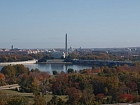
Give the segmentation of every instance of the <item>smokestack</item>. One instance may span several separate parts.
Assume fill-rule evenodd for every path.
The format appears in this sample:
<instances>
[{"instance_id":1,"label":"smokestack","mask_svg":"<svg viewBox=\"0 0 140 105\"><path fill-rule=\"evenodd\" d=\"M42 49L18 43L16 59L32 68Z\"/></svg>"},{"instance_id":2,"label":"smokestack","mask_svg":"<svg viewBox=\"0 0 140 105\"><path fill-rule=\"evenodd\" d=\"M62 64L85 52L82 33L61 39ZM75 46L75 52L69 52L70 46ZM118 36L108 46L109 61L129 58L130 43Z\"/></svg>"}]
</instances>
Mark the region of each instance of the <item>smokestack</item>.
<instances>
[{"instance_id":1,"label":"smokestack","mask_svg":"<svg viewBox=\"0 0 140 105\"><path fill-rule=\"evenodd\" d=\"M67 43L67 34L66 32L65 41L65 56L67 57L68 56Z\"/></svg>"}]
</instances>

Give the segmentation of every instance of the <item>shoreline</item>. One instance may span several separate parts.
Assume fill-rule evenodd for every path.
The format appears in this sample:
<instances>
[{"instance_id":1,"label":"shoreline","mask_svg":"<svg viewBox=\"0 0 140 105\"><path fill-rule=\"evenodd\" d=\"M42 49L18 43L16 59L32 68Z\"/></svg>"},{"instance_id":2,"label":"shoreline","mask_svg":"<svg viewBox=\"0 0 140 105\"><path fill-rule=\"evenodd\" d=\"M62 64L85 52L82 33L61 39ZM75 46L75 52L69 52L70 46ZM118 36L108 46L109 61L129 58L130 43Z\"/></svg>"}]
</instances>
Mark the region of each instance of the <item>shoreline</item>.
<instances>
[{"instance_id":1,"label":"shoreline","mask_svg":"<svg viewBox=\"0 0 140 105\"><path fill-rule=\"evenodd\" d=\"M72 62L38 62L35 64L72 64Z\"/></svg>"},{"instance_id":2,"label":"shoreline","mask_svg":"<svg viewBox=\"0 0 140 105\"><path fill-rule=\"evenodd\" d=\"M72 64L72 62L64 62L60 60L55 61L57 60L53 60L45 62L36 62L39 60L27 60L29 61L25 61L11 62L1 62L0 65L10 65L23 64Z\"/></svg>"},{"instance_id":3,"label":"shoreline","mask_svg":"<svg viewBox=\"0 0 140 105\"><path fill-rule=\"evenodd\" d=\"M1 62L0 65L10 65L23 64L33 64L37 63L37 60L33 59L35 60L22 61L14 62Z\"/></svg>"},{"instance_id":4,"label":"shoreline","mask_svg":"<svg viewBox=\"0 0 140 105\"><path fill-rule=\"evenodd\" d=\"M50 59L45 62L37 62L35 63L42 64L72 64L72 62L65 62L64 59Z\"/></svg>"}]
</instances>

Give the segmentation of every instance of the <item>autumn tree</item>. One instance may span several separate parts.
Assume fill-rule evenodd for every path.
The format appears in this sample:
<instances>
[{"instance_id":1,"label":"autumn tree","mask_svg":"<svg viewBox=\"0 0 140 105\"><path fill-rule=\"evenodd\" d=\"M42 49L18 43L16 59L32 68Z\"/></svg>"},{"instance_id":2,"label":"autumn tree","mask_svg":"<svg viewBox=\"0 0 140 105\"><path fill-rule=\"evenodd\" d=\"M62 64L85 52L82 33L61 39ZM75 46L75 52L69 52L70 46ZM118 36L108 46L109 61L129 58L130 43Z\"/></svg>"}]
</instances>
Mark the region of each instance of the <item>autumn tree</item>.
<instances>
[{"instance_id":1,"label":"autumn tree","mask_svg":"<svg viewBox=\"0 0 140 105\"><path fill-rule=\"evenodd\" d=\"M61 73L55 76L55 80L53 84L52 85L52 90L53 94L58 95L65 95L66 93L67 88L68 84L68 76L65 72L61 72Z\"/></svg>"},{"instance_id":2,"label":"autumn tree","mask_svg":"<svg viewBox=\"0 0 140 105\"><path fill-rule=\"evenodd\" d=\"M67 92L69 97L68 102L68 103L72 105L76 105L82 96L82 92L80 90L73 87L72 87L68 89Z\"/></svg>"},{"instance_id":3,"label":"autumn tree","mask_svg":"<svg viewBox=\"0 0 140 105\"><path fill-rule=\"evenodd\" d=\"M127 102L131 103L134 102L134 96L130 94L120 94L118 98L118 101L121 102L126 103Z\"/></svg>"},{"instance_id":4,"label":"autumn tree","mask_svg":"<svg viewBox=\"0 0 140 105\"><path fill-rule=\"evenodd\" d=\"M6 84L5 81L5 75L2 73L0 73L0 86L2 86Z\"/></svg>"},{"instance_id":5,"label":"autumn tree","mask_svg":"<svg viewBox=\"0 0 140 105\"><path fill-rule=\"evenodd\" d=\"M79 101L79 103L86 105L93 105L95 102L95 95L93 94L93 90L92 89L88 89L88 88L82 91L82 96Z\"/></svg>"},{"instance_id":6,"label":"autumn tree","mask_svg":"<svg viewBox=\"0 0 140 105\"><path fill-rule=\"evenodd\" d=\"M43 83L48 82L46 81L50 78L50 74L47 72L40 72L39 76L39 80L43 82Z\"/></svg>"},{"instance_id":7,"label":"autumn tree","mask_svg":"<svg viewBox=\"0 0 140 105\"><path fill-rule=\"evenodd\" d=\"M40 96L41 95L36 95L34 98L34 104L32 105L46 105L46 101L45 101L44 97Z\"/></svg>"},{"instance_id":8,"label":"autumn tree","mask_svg":"<svg viewBox=\"0 0 140 105\"><path fill-rule=\"evenodd\" d=\"M105 98L105 95L102 93L96 95L96 99L97 99L99 103L102 103L104 98Z\"/></svg>"}]
</instances>

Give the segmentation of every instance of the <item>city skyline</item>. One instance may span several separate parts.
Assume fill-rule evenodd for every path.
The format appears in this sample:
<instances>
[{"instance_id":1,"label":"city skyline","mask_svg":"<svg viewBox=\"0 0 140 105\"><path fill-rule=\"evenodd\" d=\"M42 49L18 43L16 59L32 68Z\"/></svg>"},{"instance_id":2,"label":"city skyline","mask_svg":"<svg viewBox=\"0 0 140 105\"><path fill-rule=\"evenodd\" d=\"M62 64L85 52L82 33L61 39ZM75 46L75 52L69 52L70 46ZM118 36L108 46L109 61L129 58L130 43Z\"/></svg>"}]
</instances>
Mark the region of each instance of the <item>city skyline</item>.
<instances>
[{"instance_id":1,"label":"city skyline","mask_svg":"<svg viewBox=\"0 0 140 105\"><path fill-rule=\"evenodd\" d=\"M139 47L140 37L140 18L139 20L140 14L140 5L139 7L140 1L138 0L129 1L127 0L91 0L87 1L75 0L68 1L64 0L58 1L34 0L26 1L28 0L20 1L16 0L12 1L8 0L2 0L0 3L0 35L1 39L0 44L0 48L10 48L12 44L16 48L65 48L65 34L68 33L68 47L72 46L75 48L83 47L81 48L109 48L132 47Z\"/></svg>"}]
</instances>

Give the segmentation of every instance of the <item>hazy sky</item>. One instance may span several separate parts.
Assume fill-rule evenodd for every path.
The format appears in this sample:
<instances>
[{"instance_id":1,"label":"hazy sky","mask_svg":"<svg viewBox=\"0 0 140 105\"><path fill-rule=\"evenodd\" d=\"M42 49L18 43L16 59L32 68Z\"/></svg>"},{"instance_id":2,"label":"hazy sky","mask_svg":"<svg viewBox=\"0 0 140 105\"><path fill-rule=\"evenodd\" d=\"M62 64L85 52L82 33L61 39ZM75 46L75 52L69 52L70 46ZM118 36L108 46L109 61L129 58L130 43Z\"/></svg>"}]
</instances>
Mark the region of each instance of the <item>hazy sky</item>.
<instances>
[{"instance_id":1,"label":"hazy sky","mask_svg":"<svg viewBox=\"0 0 140 105\"><path fill-rule=\"evenodd\" d=\"M68 33L68 46L72 46L75 48L79 47L86 48L92 48L115 47L140 47L140 0L0 0L0 48L10 48L12 44L17 48L61 48L65 47L64 42L65 44L65 34Z\"/></svg>"}]
</instances>

